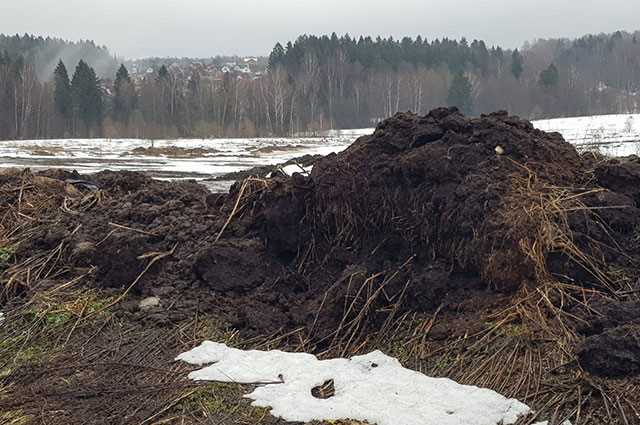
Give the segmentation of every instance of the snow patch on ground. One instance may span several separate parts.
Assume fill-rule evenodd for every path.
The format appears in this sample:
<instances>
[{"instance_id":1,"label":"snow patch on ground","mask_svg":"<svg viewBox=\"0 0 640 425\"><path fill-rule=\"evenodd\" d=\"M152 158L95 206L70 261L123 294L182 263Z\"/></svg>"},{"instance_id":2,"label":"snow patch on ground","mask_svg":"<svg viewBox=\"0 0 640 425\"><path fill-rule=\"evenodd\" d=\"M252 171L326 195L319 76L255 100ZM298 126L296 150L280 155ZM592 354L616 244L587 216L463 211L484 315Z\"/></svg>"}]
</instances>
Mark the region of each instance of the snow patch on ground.
<instances>
[{"instance_id":1,"label":"snow patch on ground","mask_svg":"<svg viewBox=\"0 0 640 425\"><path fill-rule=\"evenodd\" d=\"M509 399L489 389L461 385L446 378L433 378L403 367L397 360L378 351L348 359L319 360L311 354L276 351L246 351L228 347L224 344L206 341L199 346L175 358L197 366L210 365L189 374L191 380L258 384L257 388L245 397L252 399L255 406L272 408L271 414L288 421L300 421L349 419L384 425L481 425L514 424L518 418L531 412L528 406L515 399ZM334 379L335 395L327 399L318 399L312 396L311 389L330 380Z\"/></svg>"},{"instance_id":2,"label":"snow patch on ground","mask_svg":"<svg viewBox=\"0 0 640 425\"><path fill-rule=\"evenodd\" d=\"M617 114L615 115L606 115L575 117L533 121L533 125L538 129L549 132L558 132L569 142L573 144L580 150L596 150L603 154L611 156L624 156L640 153L640 114Z\"/></svg>"},{"instance_id":3,"label":"snow patch on ground","mask_svg":"<svg viewBox=\"0 0 640 425\"><path fill-rule=\"evenodd\" d=\"M5 321L5 317L4 313L0 312L0 325Z\"/></svg>"}]
</instances>

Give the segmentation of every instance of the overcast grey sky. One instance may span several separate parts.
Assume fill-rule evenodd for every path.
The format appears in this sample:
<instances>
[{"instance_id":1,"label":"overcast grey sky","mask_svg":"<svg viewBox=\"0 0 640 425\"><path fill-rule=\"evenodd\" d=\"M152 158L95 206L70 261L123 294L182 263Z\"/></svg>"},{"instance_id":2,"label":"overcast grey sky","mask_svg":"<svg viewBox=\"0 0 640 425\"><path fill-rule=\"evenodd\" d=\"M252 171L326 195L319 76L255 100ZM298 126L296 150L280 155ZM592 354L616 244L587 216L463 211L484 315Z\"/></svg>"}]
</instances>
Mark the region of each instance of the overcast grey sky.
<instances>
[{"instance_id":1,"label":"overcast grey sky","mask_svg":"<svg viewBox=\"0 0 640 425\"><path fill-rule=\"evenodd\" d=\"M587 33L610 32L618 29L639 30L640 0L367 0L77 0L0 0L0 33L32 33L57 36L69 39L92 39L109 47L113 53L131 58L150 56L213 56L217 54L267 55L276 41L292 40L302 33L315 34L332 33L358 35L362 34L400 37L421 34L429 38L447 36L453 38L483 39L489 43L512 47L521 46L524 41L536 38L573 37Z\"/></svg>"}]
</instances>

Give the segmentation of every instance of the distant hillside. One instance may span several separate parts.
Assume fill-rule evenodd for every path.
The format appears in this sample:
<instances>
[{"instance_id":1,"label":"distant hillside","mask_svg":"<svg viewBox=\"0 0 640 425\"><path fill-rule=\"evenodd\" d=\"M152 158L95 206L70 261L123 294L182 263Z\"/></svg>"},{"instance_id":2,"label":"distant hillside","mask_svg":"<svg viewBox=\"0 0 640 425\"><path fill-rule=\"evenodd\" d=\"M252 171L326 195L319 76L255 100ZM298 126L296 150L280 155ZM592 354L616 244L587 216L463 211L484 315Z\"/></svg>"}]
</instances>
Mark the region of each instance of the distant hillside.
<instances>
[{"instance_id":1,"label":"distant hillside","mask_svg":"<svg viewBox=\"0 0 640 425\"><path fill-rule=\"evenodd\" d=\"M112 77L118 67L118 61L113 57L105 46L98 46L92 41L80 41L74 42L56 38L36 36L27 34L23 35L8 35L0 34L0 53L6 52L9 56L14 57L22 56L28 62L34 64L38 77L42 80L47 80L51 78L56 65L61 60L73 68L82 59L95 69L98 75L102 77Z\"/></svg>"}]
</instances>

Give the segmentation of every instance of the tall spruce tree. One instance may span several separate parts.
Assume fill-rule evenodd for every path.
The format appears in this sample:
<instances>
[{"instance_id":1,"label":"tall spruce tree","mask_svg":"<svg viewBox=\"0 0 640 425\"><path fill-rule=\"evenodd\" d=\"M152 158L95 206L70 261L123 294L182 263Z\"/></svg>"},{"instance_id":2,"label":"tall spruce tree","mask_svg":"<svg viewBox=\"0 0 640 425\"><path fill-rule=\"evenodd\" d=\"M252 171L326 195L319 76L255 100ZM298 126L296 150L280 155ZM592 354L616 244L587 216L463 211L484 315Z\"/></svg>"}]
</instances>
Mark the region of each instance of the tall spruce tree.
<instances>
[{"instance_id":1,"label":"tall spruce tree","mask_svg":"<svg viewBox=\"0 0 640 425\"><path fill-rule=\"evenodd\" d=\"M163 80L168 80L169 76L169 72L166 66L164 65L162 65L158 71L158 79Z\"/></svg>"},{"instance_id":2,"label":"tall spruce tree","mask_svg":"<svg viewBox=\"0 0 640 425\"><path fill-rule=\"evenodd\" d=\"M278 42L274 47L269 57L268 62L268 68L272 70L275 69L278 64L283 64L285 57L285 50L282 45Z\"/></svg>"},{"instance_id":3,"label":"tall spruce tree","mask_svg":"<svg viewBox=\"0 0 640 425\"><path fill-rule=\"evenodd\" d=\"M77 66L72 79L71 84L72 99L73 103L74 117L80 120L84 125L86 130L90 133L92 129L98 128L102 125L103 111L103 96L100 81L97 77L94 69L90 67L81 59Z\"/></svg>"},{"instance_id":4,"label":"tall spruce tree","mask_svg":"<svg viewBox=\"0 0 640 425\"><path fill-rule=\"evenodd\" d=\"M472 88L471 83L467 77L461 72L455 74L449 90L448 99L449 106L456 106L463 112L470 115L473 111Z\"/></svg>"},{"instance_id":5,"label":"tall spruce tree","mask_svg":"<svg viewBox=\"0 0 640 425\"><path fill-rule=\"evenodd\" d=\"M540 74L539 79L539 83L542 87L546 89L550 89L558 85L559 81L559 72L555 64L551 63L547 69L543 70Z\"/></svg>"},{"instance_id":6,"label":"tall spruce tree","mask_svg":"<svg viewBox=\"0 0 640 425\"><path fill-rule=\"evenodd\" d=\"M60 60L54 72L54 82L55 86L54 91L54 96L55 110L65 121L65 131L72 111L72 99L71 86L67 69L62 60Z\"/></svg>"},{"instance_id":7,"label":"tall spruce tree","mask_svg":"<svg viewBox=\"0 0 640 425\"><path fill-rule=\"evenodd\" d=\"M519 49L515 49L512 54L512 60L511 71L516 80L519 80L524 70L524 63L522 56L518 50Z\"/></svg>"},{"instance_id":8,"label":"tall spruce tree","mask_svg":"<svg viewBox=\"0 0 640 425\"><path fill-rule=\"evenodd\" d=\"M159 100L160 104L159 113L159 118L160 122L168 124L173 114L175 105L172 87L172 76L166 66L162 65L158 71L156 79L156 86L159 91Z\"/></svg>"},{"instance_id":9,"label":"tall spruce tree","mask_svg":"<svg viewBox=\"0 0 640 425\"><path fill-rule=\"evenodd\" d=\"M114 93L112 114L115 121L124 123L128 125L132 113L135 108L136 102L136 95L135 88L128 72L125 66L121 65L116 74L114 82Z\"/></svg>"}]
</instances>

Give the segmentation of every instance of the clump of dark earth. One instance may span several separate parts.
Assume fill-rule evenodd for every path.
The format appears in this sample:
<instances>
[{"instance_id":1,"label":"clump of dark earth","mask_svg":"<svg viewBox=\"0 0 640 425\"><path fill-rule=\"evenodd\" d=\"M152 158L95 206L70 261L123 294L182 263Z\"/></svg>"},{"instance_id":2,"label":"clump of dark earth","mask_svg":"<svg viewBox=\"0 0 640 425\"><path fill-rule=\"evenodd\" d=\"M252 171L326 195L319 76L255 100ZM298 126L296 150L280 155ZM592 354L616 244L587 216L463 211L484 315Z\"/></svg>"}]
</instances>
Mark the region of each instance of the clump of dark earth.
<instances>
[{"instance_id":1,"label":"clump of dark earth","mask_svg":"<svg viewBox=\"0 0 640 425\"><path fill-rule=\"evenodd\" d=\"M624 325L609 329L599 334L588 337L578 349L577 353L581 365L590 372L596 375L611 377L631 376L640 374L640 325Z\"/></svg>"},{"instance_id":2,"label":"clump of dark earth","mask_svg":"<svg viewBox=\"0 0 640 425\"><path fill-rule=\"evenodd\" d=\"M123 154L123 156L129 155L156 156L164 156L172 158L192 158L206 156L218 152L217 150L209 148L183 148L176 146L169 146L167 147L138 147L134 149L129 153Z\"/></svg>"},{"instance_id":3,"label":"clump of dark earth","mask_svg":"<svg viewBox=\"0 0 640 425\"><path fill-rule=\"evenodd\" d=\"M95 265L92 285L105 288L126 288L136 281L131 293L140 297L154 296L163 287L162 308L152 319L160 324L183 317L196 310L215 312L248 336L302 328L320 345L339 337L335 329L357 317L360 323L350 331L363 333L381 327L391 311L475 311L482 300L498 303L520 288L536 284L540 266L521 247L539 228L516 202L522 188L515 181L530 182L529 189L544 192L556 188L599 189L580 197L586 208L567 212L565 224L572 232L574 243L604 267L636 267L640 249L635 232L640 221L640 167L623 160L609 161L594 170L561 135L537 130L528 122L503 112L467 119L454 108L440 108L422 116L403 112L381 123L372 135L360 138L343 152L316 159L310 175L278 176L248 185L236 184L228 194L213 194L195 181L163 182L132 172L103 172L87 177L46 172L50 179L79 179L90 182L104 194L98 206L74 215L54 208L49 212L56 225L22 247L20 256L33 255L65 242L70 273ZM614 304L598 314L582 313L585 343L580 356L584 368L595 373L614 374L637 372L637 332ZM544 252L543 264L556 279L587 288L603 288L594 272L555 246ZM620 360L607 371L602 367L603 346L627 340L613 356ZM153 254L173 252L144 272ZM611 302L633 302L633 292L625 299ZM254 170L245 175L264 175L263 170ZM135 304L125 315L137 315ZM0 189L7 178L0 175Z\"/></svg>"},{"instance_id":4,"label":"clump of dark earth","mask_svg":"<svg viewBox=\"0 0 640 425\"><path fill-rule=\"evenodd\" d=\"M255 167L245 170L229 173L210 179L212 181L233 181L242 180L249 177L265 177L269 176L278 177L286 177L281 170L284 167L291 165L298 165L305 168L312 166L324 156L320 155L315 155L307 154L287 161L281 164L260 166Z\"/></svg>"}]
</instances>

